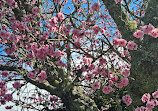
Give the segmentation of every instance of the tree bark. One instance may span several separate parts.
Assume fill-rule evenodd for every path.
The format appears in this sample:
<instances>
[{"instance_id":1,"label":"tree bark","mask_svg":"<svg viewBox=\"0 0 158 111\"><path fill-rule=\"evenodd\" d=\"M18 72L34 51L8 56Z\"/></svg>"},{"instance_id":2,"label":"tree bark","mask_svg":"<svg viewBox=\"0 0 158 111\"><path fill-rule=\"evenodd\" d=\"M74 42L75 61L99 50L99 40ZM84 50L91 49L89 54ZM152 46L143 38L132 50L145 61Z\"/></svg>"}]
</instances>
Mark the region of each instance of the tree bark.
<instances>
[{"instance_id":1,"label":"tree bark","mask_svg":"<svg viewBox=\"0 0 158 111\"><path fill-rule=\"evenodd\" d=\"M65 95L63 95L62 99L64 103L64 104L66 107L66 111L99 111L99 109L98 109L96 104L95 104L94 100L93 100L84 94L83 89L82 89L78 86L74 86L70 91L65 93Z\"/></svg>"}]
</instances>

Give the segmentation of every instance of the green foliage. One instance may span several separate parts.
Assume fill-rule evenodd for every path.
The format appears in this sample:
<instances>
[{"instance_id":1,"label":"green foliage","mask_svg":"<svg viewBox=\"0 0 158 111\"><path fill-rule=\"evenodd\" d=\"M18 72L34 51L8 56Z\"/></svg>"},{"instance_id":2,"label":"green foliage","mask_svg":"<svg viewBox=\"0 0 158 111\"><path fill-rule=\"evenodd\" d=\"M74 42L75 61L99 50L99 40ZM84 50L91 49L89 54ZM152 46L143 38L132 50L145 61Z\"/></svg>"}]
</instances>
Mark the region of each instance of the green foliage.
<instances>
[{"instance_id":1,"label":"green foliage","mask_svg":"<svg viewBox=\"0 0 158 111\"><path fill-rule=\"evenodd\" d=\"M128 28L133 32L135 32L137 28L137 23L134 19L134 21L128 21L127 24Z\"/></svg>"}]
</instances>

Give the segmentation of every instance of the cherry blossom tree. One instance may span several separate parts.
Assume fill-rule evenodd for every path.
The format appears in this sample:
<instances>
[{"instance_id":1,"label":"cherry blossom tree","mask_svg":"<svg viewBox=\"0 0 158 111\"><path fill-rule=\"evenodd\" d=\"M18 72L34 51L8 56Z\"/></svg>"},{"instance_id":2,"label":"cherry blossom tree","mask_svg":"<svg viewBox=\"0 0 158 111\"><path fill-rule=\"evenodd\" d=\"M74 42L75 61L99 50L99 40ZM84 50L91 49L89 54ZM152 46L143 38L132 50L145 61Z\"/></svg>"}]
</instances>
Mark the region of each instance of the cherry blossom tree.
<instances>
[{"instance_id":1,"label":"cherry blossom tree","mask_svg":"<svg viewBox=\"0 0 158 111\"><path fill-rule=\"evenodd\" d=\"M19 106L23 109L43 111L55 110L78 111L97 111L102 110L117 111L152 111L150 110L157 111L158 99L158 81L157 76L158 72L157 68L158 64L158 44L157 46L158 38L158 15L157 10L158 4L158 0L0 0L0 51L1 58L0 71L0 100L1 106L6 105L5 109L10 109ZM33 84L34 88L30 89L29 84ZM13 105L9 105L11 101ZM23 91L27 89L27 92Z\"/></svg>"}]
</instances>

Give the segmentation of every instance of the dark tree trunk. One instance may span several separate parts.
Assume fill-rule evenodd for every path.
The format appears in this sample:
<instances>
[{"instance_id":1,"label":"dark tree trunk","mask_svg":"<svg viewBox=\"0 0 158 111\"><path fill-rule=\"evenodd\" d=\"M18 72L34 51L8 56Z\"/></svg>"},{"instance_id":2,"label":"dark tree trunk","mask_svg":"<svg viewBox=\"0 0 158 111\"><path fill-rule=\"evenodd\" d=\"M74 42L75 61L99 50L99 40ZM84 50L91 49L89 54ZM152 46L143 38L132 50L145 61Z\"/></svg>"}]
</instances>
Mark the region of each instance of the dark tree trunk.
<instances>
[{"instance_id":1,"label":"dark tree trunk","mask_svg":"<svg viewBox=\"0 0 158 111\"><path fill-rule=\"evenodd\" d=\"M66 105L66 111L99 111L99 108L98 110L97 106L93 100L85 95L84 94L83 90L79 87L78 86L74 86L70 91L64 94L62 98L64 105L65 107Z\"/></svg>"},{"instance_id":2,"label":"dark tree trunk","mask_svg":"<svg viewBox=\"0 0 158 111\"><path fill-rule=\"evenodd\" d=\"M142 45L142 46L138 51L132 52L131 75L135 80L131 82L129 86L129 90L133 96L133 101L135 105L139 105L142 103L140 99L144 93L150 93L150 94L158 89L158 39L150 36L145 35L144 38ZM158 5L158 0L150 0L144 19L143 19L146 25L147 25L150 23L156 27L158 26L158 11L157 13Z\"/></svg>"},{"instance_id":3,"label":"dark tree trunk","mask_svg":"<svg viewBox=\"0 0 158 111\"><path fill-rule=\"evenodd\" d=\"M133 80L132 78L130 81L130 85L128 86L128 90L131 96L132 96L133 102L130 110L133 110L135 106L136 107L142 104L141 99L142 95L145 93L151 93L158 89L158 43L158 39L150 36L145 35L142 43L140 45L140 41L134 37L133 38L133 34L136 29L131 29L130 25L131 25L129 20L126 14L122 11L121 6L118 2L118 4L115 4L114 0L101 0L103 1L111 16L114 20L118 27L121 33L123 38L127 40L133 40L141 46L137 51L131 51L132 60L131 63L131 77L135 79ZM144 20L145 25L148 25L150 23L156 27L158 27L158 11L157 13L158 5L158 0L149 0L149 3L147 7L145 17L143 17L143 22Z\"/></svg>"}]
</instances>

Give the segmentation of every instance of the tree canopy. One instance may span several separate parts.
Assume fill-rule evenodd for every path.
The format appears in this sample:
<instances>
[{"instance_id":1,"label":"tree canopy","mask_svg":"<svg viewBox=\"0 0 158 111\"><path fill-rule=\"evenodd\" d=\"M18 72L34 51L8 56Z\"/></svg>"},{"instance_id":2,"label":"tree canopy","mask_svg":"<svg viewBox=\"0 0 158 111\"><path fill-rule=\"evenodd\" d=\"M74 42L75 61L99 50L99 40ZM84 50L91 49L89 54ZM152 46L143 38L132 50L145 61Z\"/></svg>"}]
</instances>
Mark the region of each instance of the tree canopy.
<instances>
[{"instance_id":1,"label":"tree canopy","mask_svg":"<svg viewBox=\"0 0 158 111\"><path fill-rule=\"evenodd\" d=\"M106 110L113 111L158 111L158 81L157 77L158 73L158 43L158 15L157 11L158 5L158 0L0 0L0 60L0 110L3 106L7 110L19 108L17 110L50 111L56 110L75 111L102 111Z\"/></svg>"}]
</instances>

